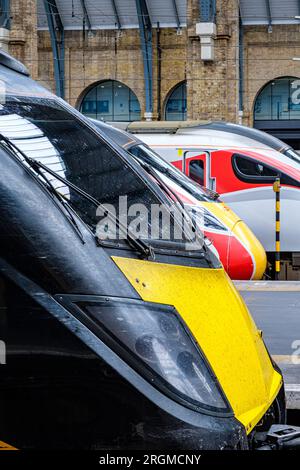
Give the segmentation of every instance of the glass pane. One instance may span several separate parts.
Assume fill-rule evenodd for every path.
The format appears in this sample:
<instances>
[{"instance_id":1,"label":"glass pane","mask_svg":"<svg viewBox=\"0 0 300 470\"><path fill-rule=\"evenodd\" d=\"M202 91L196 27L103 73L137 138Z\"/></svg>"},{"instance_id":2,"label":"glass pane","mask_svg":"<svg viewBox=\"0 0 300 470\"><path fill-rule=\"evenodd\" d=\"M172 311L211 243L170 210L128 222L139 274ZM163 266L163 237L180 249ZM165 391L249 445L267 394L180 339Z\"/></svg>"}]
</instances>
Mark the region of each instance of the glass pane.
<instances>
[{"instance_id":1,"label":"glass pane","mask_svg":"<svg viewBox=\"0 0 300 470\"><path fill-rule=\"evenodd\" d=\"M259 95L256 101L255 106L255 120L271 120L272 118L271 108L272 92L272 88L270 83L269 85L265 87Z\"/></svg>"},{"instance_id":2,"label":"glass pane","mask_svg":"<svg viewBox=\"0 0 300 470\"><path fill-rule=\"evenodd\" d=\"M204 184L204 166L203 161L199 160L191 160L189 164L189 174L190 178L199 184L203 186Z\"/></svg>"},{"instance_id":3,"label":"glass pane","mask_svg":"<svg viewBox=\"0 0 300 470\"><path fill-rule=\"evenodd\" d=\"M97 97L97 119L108 120L113 120L113 91L112 82L105 82L100 84L96 87Z\"/></svg>"},{"instance_id":4,"label":"glass pane","mask_svg":"<svg viewBox=\"0 0 300 470\"><path fill-rule=\"evenodd\" d=\"M289 119L289 90L290 80L286 79L275 80L272 86L272 119L279 120L284 120Z\"/></svg>"},{"instance_id":5,"label":"glass pane","mask_svg":"<svg viewBox=\"0 0 300 470\"><path fill-rule=\"evenodd\" d=\"M250 159L241 157L242 156L237 156L235 160L237 166L239 170L243 175L259 177L266 177L270 176L272 177L276 177L278 172L274 169L267 166L255 160Z\"/></svg>"},{"instance_id":6,"label":"glass pane","mask_svg":"<svg viewBox=\"0 0 300 470\"><path fill-rule=\"evenodd\" d=\"M257 98L255 105L254 116L255 114L255 120L283 120L300 119L300 80L292 78L283 78L281 79L277 79L269 83L261 92Z\"/></svg>"},{"instance_id":7,"label":"glass pane","mask_svg":"<svg viewBox=\"0 0 300 470\"><path fill-rule=\"evenodd\" d=\"M113 91L114 99L114 121L129 121L129 89L121 84L119 83L114 83Z\"/></svg>"},{"instance_id":8,"label":"glass pane","mask_svg":"<svg viewBox=\"0 0 300 470\"><path fill-rule=\"evenodd\" d=\"M6 96L5 102L0 110L0 122L10 120L10 139L14 141L15 145L29 157L43 161L44 165L55 171L61 176L103 204L109 204L113 206L113 211L116 215L126 217L128 226L138 237L153 241L172 242L176 242L176 248L185 249L187 240L193 241L189 228L185 223L180 227L177 221L181 222L182 218L177 219L177 215L172 204L172 215L169 211L172 201L166 202L162 205L163 217L152 218L153 207L157 208L158 212L164 200L155 195L149 185L149 181L128 166L118 153L112 150L108 145L55 100L51 99L29 97L23 98ZM100 216L95 205L64 183L48 174L54 188L64 195L77 214L95 231L99 228ZM114 230L115 235L109 239L119 241L118 230ZM45 150L44 156L41 156L41 148ZM105 227L101 225L103 236Z\"/></svg>"},{"instance_id":9,"label":"glass pane","mask_svg":"<svg viewBox=\"0 0 300 470\"><path fill-rule=\"evenodd\" d=\"M81 112L87 116L91 118L97 118L97 113L96 92L96 88L93 88L92 90L88 92L81 106Z\"/></svg>"},{"instance_id":10,"label":"glass pane","mask_svg":"<svg viewBox=\"0 0 300 470\"><path fill-rule=\"evenodd\" d=\"M186 120L187 101L186 98L186 83L182 83L174 89L174 90L170 95L167 102L166 107L166 120L174 121L175 120Z\"/></svg>"},{"instance_id":11,"label":"glass pane","mask_svg":"<svg viewBox=\"0 0 300 470\"><path fill-rule=\"evenodd\" d=\"M290 119L300 119L300 80L298 79L291 79L290 82L290 104L289 102L290 110Z\"/></svg>"},{"instance_id":12,"label":"glass pane","mask_svg":"<svg viewBox=\"0 0 300 470\"><path fill-rule=\"evenodd\" d=\"M88 117L106 121L127 121L140 120L140 106L136 95L126 86L117 81L107 81L99 84L87 93L81 105L80 111Z\"/></svg>"}]
</instances>

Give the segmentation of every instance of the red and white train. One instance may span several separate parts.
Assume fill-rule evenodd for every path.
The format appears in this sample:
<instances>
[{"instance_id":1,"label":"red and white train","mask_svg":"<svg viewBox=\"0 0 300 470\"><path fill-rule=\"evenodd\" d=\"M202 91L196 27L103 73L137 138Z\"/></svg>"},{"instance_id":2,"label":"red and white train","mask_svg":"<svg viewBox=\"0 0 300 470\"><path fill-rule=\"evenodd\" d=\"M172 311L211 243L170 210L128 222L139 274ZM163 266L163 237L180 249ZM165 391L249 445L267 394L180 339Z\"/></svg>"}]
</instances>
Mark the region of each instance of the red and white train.
<instances>
[{"instance_id":1,"label":"red and white train","mask_svg":"<svg viewBox=\"0 0 300 470\"><path fill-rule=\"evenodd\" d=\"M216 193L208 190L192 181L159 156L137 137L108 125L100 121L91 120L95 126L126 150L142 164L150 165L155 171L160 180L174 193L180 198L183 203L201 214L200 220L197 216L197 223L206 236L205 240L211 248L216 250L225 269L232 279L247 280L251 279L256 280L261 279L266 269L266 254L261 244L244 222L225 204L217 197Z\"/></svg>"},{"instance_id":2,"label":"red and white train","mask_svg":"<svg viewBox=\"0 0 300 470\"><path fill-rule=\"evenodd\" d=\"M210 189L217 191L225 203L245 221L262 243L268 255L269 261L273 260L275 249L275 198L273 190L274 179L280 176L281 186L281 244L282 256L286 262L286 270L290 266L296 268L300 267L300 157L295 151L278 140L262 132L242 126L219 123L161 123L131 123L127 129L145 142L160 155L194 180Z\"/></svg>"}]
</instances>

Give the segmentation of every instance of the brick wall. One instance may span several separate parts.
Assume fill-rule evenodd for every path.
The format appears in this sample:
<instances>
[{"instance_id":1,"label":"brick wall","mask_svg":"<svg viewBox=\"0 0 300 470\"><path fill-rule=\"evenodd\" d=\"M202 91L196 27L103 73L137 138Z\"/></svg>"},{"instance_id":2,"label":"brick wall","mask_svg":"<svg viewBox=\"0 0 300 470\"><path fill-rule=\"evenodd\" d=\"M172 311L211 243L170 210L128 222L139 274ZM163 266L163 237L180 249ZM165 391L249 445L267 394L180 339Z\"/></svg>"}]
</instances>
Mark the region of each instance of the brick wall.
<instances>
[{"instance_id":1,"label":"brick wall","mask_svg":"<svg viewBox=\"0 0 300 470\"><path fill-rule=\"evenodd\" d=\"M205 62L201 60L199 39L196 35L195 28L195 24L200 21L201 16L198 0L193 0L188 2L188 30L187 53L187 74L188 96L188 119L224 119L236 122L238 109L238 68L236 59L238 40L238 2L235 0L221 0L217 1L217 36L215 42L215 61L211 62Z\"/></svg>"},{"instance_id":2,"label":"brick wall","mask_svg":"<svg viewBox=\"0 0 300 470\"><path fill-rule=\"evenodd\" d=\"M111 30L94 31L92 38L87 35L84 40L82 32L76 31L66 31L65 36L65 98L74 106L78 106L87 88L102 80L117 80L130 87L137 96L141 106L142 116L145 110L144 78L143 63L138 30L126 29L120 32ZM167 94L179 82L185 79L186 37L185 29L180 36L173 27L172 29L160 29L161 59L161 104L162 110ZM38 76L39 81L50 89L55 90L51 47L49 33L45 31L39 31L38 54L39 59ZM158 105L157 101L158 87L157 46L156 28L153 28L153 107L154 117L157 116Z\"/></svg>"},{"instance_id":3,"label":"brick wall","mask_svg":"<svg viewBox=\"0 0 300 470\"><path fill-rule=\"evenodd\" d=\"M11 26L9 48L10 53L23 62L30 69L31 75L35 80L38 76L38 65L37 42L37 25L36 0L11 0Z\"/></svg>"},{"instance_id":4,"label":"brick wall","mask_svg":"<svg viewBox=\"0 0 300 470\"><path fill-rule=\"evenodd\" d=\"M166 99L172 88L183 80L187 81L188 119L222 119L238 123L239 100L238 95L239 69L238 64L238 45L239 19L238 0L217 0L217 36L215 42L215 61L210 63L202 62L200 54L200 42L195 30L195 24L200 21L199 0L187 0L187 26L178 35L175 28L161 29L160 33L161 55L161 78L159 82L157 62L158 58L156 28L153 29L153 108L154 118L158 117L159 108L163 119ZM103 80L111 79L118 80L131 88L138 97L143 115L145 107L143 64L138 31L133 29L119 32L110 30L95 31L92 36L86 35L84 41L82 31L66 31L65 74L65 84L66 98L72 105L78 106L86 89L93 84ZM290 60L295 56L300 57L300 25L274 25L270 34L267 26L244 26L244 112L243 123L252 125L253 121L253 111L255 98L260 89L269 81L277 77L289 75L300 77L300 63ZM49 33L45 31L37 31L36 0L11 0L12 26L10 37L10 52L26 64L34 77L51 90L55 91L53 63ZM158 93L159 85L161 98L158 104Z\"/></svg>"}]
</instances>

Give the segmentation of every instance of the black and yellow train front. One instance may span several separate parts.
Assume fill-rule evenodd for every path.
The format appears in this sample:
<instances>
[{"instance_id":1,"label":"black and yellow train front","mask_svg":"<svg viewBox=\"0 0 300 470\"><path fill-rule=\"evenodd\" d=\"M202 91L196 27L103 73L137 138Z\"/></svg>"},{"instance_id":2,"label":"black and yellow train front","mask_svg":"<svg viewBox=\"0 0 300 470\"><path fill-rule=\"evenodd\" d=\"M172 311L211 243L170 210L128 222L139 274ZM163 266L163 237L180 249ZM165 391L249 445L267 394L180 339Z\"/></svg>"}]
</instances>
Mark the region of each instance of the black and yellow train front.
<instances>
[{"instance_id":1,"label":"black and yellow train front","mask_svg":"<svg viewBox=\"0 0 300 470\"><path fill-rule=\"evenodd\" d=\"M116 212L109 222L116 221L119 196L125 196L129 208L150 208L158 204L169 206L170 200L148 175L126 153L103 138L74 111L23 75L5 66L0 66L0 78L7 84L7 97L0 111L0 337L2 348L0 371L0 440L18 448L133 449L247 449L256 443L256 431L266 431L272 424L285 422L285 408L282 376L270 359L262 339L243 302L215 257L205 248L192 251L188 238L180 243L177 239L159 240L166 227L160 226L157 237L143 242L121 234L123 227L117 224L117 240L110 236L105 240L98 234L108 227L99 224L99 212L94 201L110 205L110 213ZM147 230L154 229L148 218L145 223ZM177 221L171 216L171 231Z\"/></svg>"}]
</instances>

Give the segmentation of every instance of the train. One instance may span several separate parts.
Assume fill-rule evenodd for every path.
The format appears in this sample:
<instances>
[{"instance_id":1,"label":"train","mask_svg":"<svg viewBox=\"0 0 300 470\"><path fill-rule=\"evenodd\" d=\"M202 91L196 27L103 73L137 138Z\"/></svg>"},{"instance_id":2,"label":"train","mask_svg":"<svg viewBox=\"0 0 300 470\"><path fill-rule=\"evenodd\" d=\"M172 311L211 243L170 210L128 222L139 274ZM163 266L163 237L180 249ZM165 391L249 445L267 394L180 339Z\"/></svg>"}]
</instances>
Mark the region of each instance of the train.
<instances>
[{"instance_id":1,"label":"train","mask_svg":"<svg viewBox=\"0 0 300 470\"><path fill-rule=\"evenodd\" d=\"M164 237L166 227L159 227L157 219L149 219L146 225L158 235L150 238L137 237L130 223L125 226L115 209L121 195L126 195L133 206L150 208L163 205L174 229L180 218L163 186L123 149L69 105L32 80L25 66L0 50L0 77L5 95L0 108L0 240L0 338L5 347L5 356L0 365L0 441L16 449L64 449L125 450L282 449L299 447L299 428L286 424L286 406L282 373L269 354L262 337L241 298L214 253L204 243L200 250L189 249L199 235L188 212L181 241L175 236ZM108 230L98 231L99 217L106 222L101 227Z\"/></svg>"},{"instance_id":2,"label":"train","mask_svg":"<svg viewBox=\"0 0 300 470\"><path fill-rule=\"evenodd\" d=\"M266 252L270 266L274 268L276 246L275 227L275 196L273 190L273 183L278 176L281 184L281 234L281 258L282 262L281 279L300 279L300 213L299 209L300 199L300 162L299 155L287 145L281 145L281 141L260 131L252 130L247 127L223 123L197 123L188 121L184 123L147 123L130 123L127 130L134 133L160 155L179 169L192 179L219 193L223 201L244 220L262 244Z\"/></svg>"},{"instance_id":3,"label":"train","mask_svg":"<svg viewBox=\"0 0 300 470\"><path fill-rule=\"evenodd\" d=\"M176 191L177 196L188 206L201 209L201 218L197 220L199 229L204 232L206 242L208 242L215 248L224 267L231 279L236 280L258 280L262 278L266 270L266 254L261 244L244 222L225 204L220 199L217 193L204 187L192 181L175 167L168 163L157 154L146 144L132 134L102 122L92 119L93 124L136 158L143 164L149 165L158 172L159 178L163 180L172 191Z\"/></svg>"}]
</instances>

